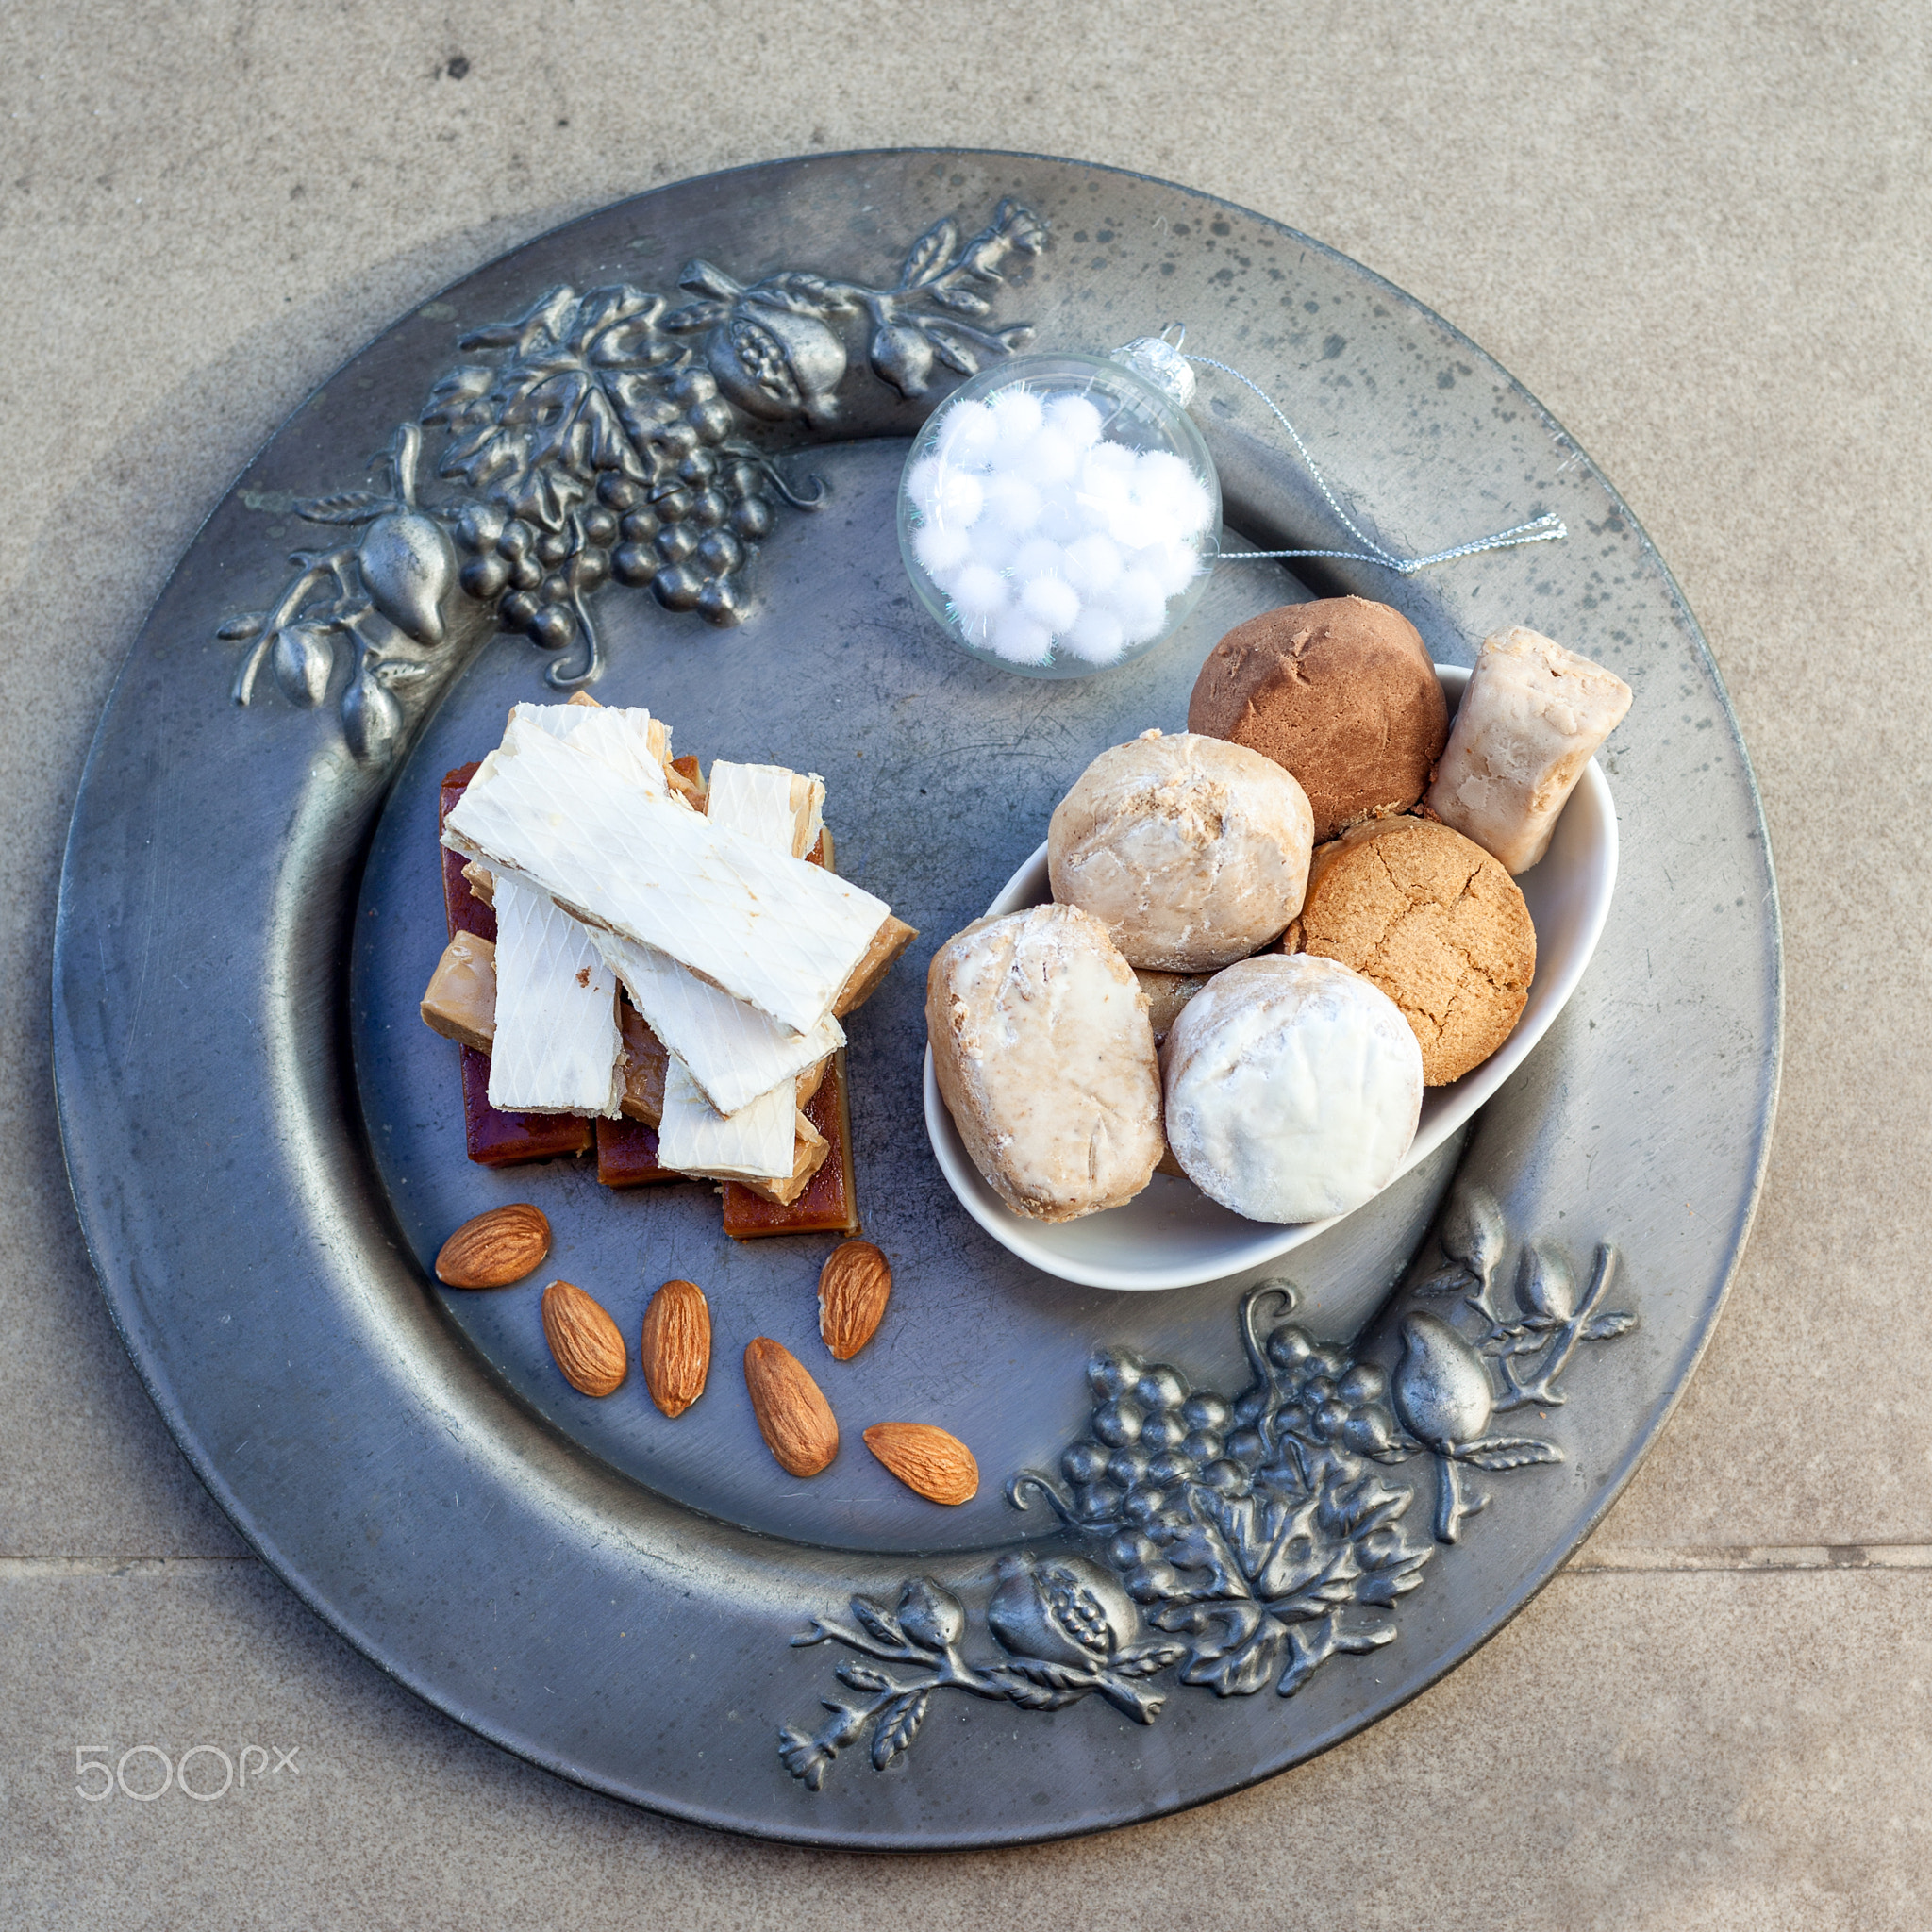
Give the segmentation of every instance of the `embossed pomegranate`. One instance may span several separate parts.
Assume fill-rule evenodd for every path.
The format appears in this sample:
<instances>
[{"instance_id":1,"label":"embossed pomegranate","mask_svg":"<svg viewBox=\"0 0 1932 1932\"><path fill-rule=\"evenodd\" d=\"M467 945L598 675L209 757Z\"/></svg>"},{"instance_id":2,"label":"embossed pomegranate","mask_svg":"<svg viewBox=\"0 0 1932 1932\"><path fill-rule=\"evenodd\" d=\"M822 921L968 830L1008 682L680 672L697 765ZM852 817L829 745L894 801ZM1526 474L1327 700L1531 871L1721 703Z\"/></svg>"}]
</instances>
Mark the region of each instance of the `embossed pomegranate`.
<instances>
[{"instance_id":1,"label":"embossed pomegranate","mask_svg":"<svg viewBox=\"0 0 1932 1932\"><path fill-rule=\"evenodd\" d=\"M305 708L318 705L325 694L334 663L334 645L326 627L316 623L295 623L285 625L275 633L272 653L272 664L276 682L290 702Z\"/></svg>"},{"instance_id":2,"label":"embossed pomegranate","mask_svg":"<svg viewBox=\"0 0 1932 1932\"><path fill-rule=\"evenodd\" d=\"M1507 1227L1499 1206L1491 1191L1477 1184L1468 1183L1454 1189L1438 1235L1443 1251L1451 1258L1460 1263L1486 1282L1502 1258L1507 1243Z\"/></svg>"},{"instance_id":3,"label":"embossed pomegranate","mask_svg":"<svg viewBox=\"0 0 1932 1932\"><path fill-rule=\"evenodd\" d=\"M1130 1597L1111 1574L1077 1557L1041 1562L1026 1552L1002 1557L997 1569L998 1583L986 1613L989 1626L1001 1644L1016 1656L1077 1667L1090 1667L1111 1657L1138 1627L1140 1616Z\"/></svg>"},{"instance_id":4,"label":"embossed pomegranate","mask_svg":"<svg viewBox=\"0 0 1932 1932\"><path fill-rule=\"evenodd\" d=\"M1575 1314L1577 1299L1575 1277L1566 1258L1557 1251L1529 1246L1524 1250L1518 1280L1518 1297L1524 1313L1553 1324L1568 1323Z\"/></svg>"},{"instance_id":5,"label":"embossed pomegranate","mask_svg":"<svg viewBox=\"0 0 1932 1932\"><path fill-rule=\"evenodd\" d=\"M846 346L837 331L816 316L747 302L741 305L705 339L706 360L723 393L746 413L765 421L783 421L799 415L817 427L832 422L839 412L835 392L847 369Z\"/></svg>"},{"instance_id":6,"label":"embossed pomegranate","mask_svg":"<svg viewBox=\"0 0 1932 1932\"><path fill-rule=\"evenodd\" d=\"M357 675L342 698L341 713L346 740L353 755L363 762L381 763L392 754L401 738L404 723L402 709L393 695L365 669Z\"/></svg>"},{"instance_id":7,"label":"embossed pomegranate","mask_svg":"<svg viewBox=\"0 0 1932 1932\"><path fill-rule=\"evenodd\" d=\"M936 357L931 341L923 330L895 324L875 330L869 346L869 358L874 371L907 398L918 397L928 389Z\"/></svg>"}]
</instances>

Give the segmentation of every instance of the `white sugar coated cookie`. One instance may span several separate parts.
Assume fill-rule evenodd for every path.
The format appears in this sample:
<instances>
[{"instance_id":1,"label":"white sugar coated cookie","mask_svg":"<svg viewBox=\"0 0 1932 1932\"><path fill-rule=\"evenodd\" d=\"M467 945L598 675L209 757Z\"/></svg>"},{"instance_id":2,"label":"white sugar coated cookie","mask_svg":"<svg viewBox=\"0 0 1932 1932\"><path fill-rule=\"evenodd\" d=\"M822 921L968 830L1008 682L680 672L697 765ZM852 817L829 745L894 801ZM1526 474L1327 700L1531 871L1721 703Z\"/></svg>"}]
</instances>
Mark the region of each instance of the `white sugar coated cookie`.
<instances>
[{"instance_id":1,"label":"white sugar coated cookie","mask_svg":"<svg viewBox=\"0 0 1932 1932\"><path fill-rule=\"evenodd\" d=\"M1124 1204L1144 1189L1162 1152L1159 1076L1146 997L1101 924L1073 906L1052 905L975 923L940 947L929 968L925 1015L937 1083L974 1165L1015 1213L1056 1223Z\"/></svg>"},{"instance_id":2,"label":"white sugar coated cookie","mask_svg":"<svg viewBox=\"0 0 1932 1932\"><path fill-rule=\"evenodd\" d=\"M1307 955L1274 955L1244 960L1222 972L1179 1012L1163 1046L1167 1141L1186 1174L1205 1194L1239 1214L1262 1223L1300 1223L1345 1213L1366 1202L1394 1177L1414 1138L1423 1093L1422 1056L1414 1036L1396 1005L1367 980L1337 962Z\"/></svg>"},{"instance_id":3,"label":"white sugar coated cookie","mask_svg":"<svg viewBox=\"0 0 1932 1932\"><path fill-rule=\"evenodd\" d=\"M1309 868L1314 818L1303 789L1284 768L1258 753L1207 736L1151 732L1097 757L1053 812L1049 832L1049 874L1056 900L1079 906L1102 920L1128 963L1138 968L1191 973L1221 967L1247 956L1277 936L1301 908Z\"/></svg>"}]
</instances>

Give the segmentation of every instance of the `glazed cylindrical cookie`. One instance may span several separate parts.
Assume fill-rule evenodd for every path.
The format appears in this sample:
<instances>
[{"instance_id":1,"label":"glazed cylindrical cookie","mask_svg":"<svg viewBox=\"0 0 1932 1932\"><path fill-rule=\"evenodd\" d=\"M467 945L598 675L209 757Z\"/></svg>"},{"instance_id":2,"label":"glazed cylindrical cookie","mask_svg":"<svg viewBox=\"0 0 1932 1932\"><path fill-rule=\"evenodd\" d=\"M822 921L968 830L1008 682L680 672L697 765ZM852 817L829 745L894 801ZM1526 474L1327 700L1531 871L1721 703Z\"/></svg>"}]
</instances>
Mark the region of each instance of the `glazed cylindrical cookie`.
<instances>
[{"instance_id":1,"label":"glazed cylindrical cookie","mask_svg":"<svg viewBox=\"0 0 1932 1932\"><path fill-rule=\"evenodd\" d=\"M1422 637L1407 620L1387 605L1348 597L1278 608L1227 632L1204 662L1190 700L1188 728L1256 750L1294 774L1308 797L1318 842L1368 817L1407 811L1418 802L1448 736L1447 704Z\"/></svg>"},{"instance_id":2,"label":"glazed cylindrical cookie","mask_svg":"<svg viewBox=\"0 0 1932 1932\"><path fill-rule=\"evenodd\" d=\"M1414 1138L1423 1092L1422 1058L1413 1034L1393 1004L1368 981L1336 962L1313 957L1271 955L1240 962L1221 974L1179 1013L1163 1049L1167 1139L1184 1172L1204 1193L1237 1213L1259 1222L1298 1223L1349 1212L1392 1181Z\"/></svg>"},{"instance_id":3,"label":"glazed cylindrical cookie","mask_svg":"<svg viewBox=\"0 0 1932 1932\"><path fill-rule=\"evenodd\" d=\"M1454 828L1421 818L1404 817L1364 823L1316 853L1305 910L1284 937L1283 949L1338 959L1374 982L1401 1010L1420 1044L1425 1084L1442 1085L1460 1077L1502 1045L1522 1014L1536 964L1536 933L1522 893L1497 860Z\"/></svg>"},{"instance_id":4,"label":"glazed cylindrical cookie","mask_svg":"<svg viewBox=\"0 0 1932 1932\"><path fill-rule=\"evenodd\" d=\"M1518 625L1485 640L1428 793L1428 809L1494 856L1512 875L1527 871L1544 857L1564 806L1594 751L1629 710L1633 692L1618 676L1527 627Z\"/></svg>"},{"instance_id":5,"label":"glazed cylindrical cookie","mask_svg":"<svg viewBox=\"0 0 1932 1932\"><path fill-rule=\"evenodd\" d=\"M1125 1203L1145 1189L1162 1151L1159 1074L1145 996L1101 923L1074 906L1053 905L977 922L941 946L929 968L925 1017L938 1086L972 1160L1009 1208L1027 1218L1058 1223Z\"/></svg>"},{"instance_id":6,"label":"glazed cylindrical cookie","mask_svg":"<svg viewBox=\"0 0 1932 1932\"><path fill-rule=\"evenodd\" d=\"M1131 966L1180 973L1213 970L1250 954L1278 936L1302 905L1314 824L1307 796L1289 772L1254 751L1209 737L1152 731L1097 757L1055 809L1049 826L1049 872L1055 897L1098 917Z\"/></svg>"}]
</instances>

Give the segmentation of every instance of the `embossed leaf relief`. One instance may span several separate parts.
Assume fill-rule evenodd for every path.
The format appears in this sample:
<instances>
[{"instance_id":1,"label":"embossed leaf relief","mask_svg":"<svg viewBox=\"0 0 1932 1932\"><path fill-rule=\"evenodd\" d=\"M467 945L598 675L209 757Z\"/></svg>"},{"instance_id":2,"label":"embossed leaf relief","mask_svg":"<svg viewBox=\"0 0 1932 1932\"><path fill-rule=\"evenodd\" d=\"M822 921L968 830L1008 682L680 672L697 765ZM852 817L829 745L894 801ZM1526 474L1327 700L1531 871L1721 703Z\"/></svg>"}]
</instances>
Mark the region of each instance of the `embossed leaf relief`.
<instances>
[{"instance_id":1,"label":"embossed leaf relief","mask_svg":"<svg viewBox=\"0 0 1932 1932\"><path fill-rule=\"evenodd\" d=\"M850 1695L824 1699L829 1717L814 1730L780 1729L780 1758L814 1790L840 1751L869 1732L872 1764L881 1770L914 1741L935 1691L952 1690L1036 1710L1058 1708L1095 1692L1142 1724L1156 1721L1167 1694L1146 1681L1177 1665L1179 1682L1225 1696L1297 1692L1331 1656L1372 1652L1396 1639L1398 1601L1424 1582L1424 1566L1487 1502L1468 1473L1501 1474L1564 1459L1555 1441L1494 1429L1498 1414L1563 1403L1557 1382L1579 1345L1627 1333L1636 1316L1602 1309L1616 1265L1613 1248L1600 1246L1584 1293L1557 1249L1525 1243L1516 1277L1517 1314L1498 1311L1493 1288L1510 1242L1499 1206L1479 1185L1457 1183L1437 1231L1444 1265L1413 1291L1444 1303L1443 1315L1414 1308L1400 1320L1401 1353L1392 1371L1318 1343L1291 1320L1295 1290L1271 1282L1249 1291L1239 1315L1253 1382L1235 1399L1191 1389L1176 1369L1103 1349L1087 1364L1093 1403L1087 1434L1062 1453L1058 1475L1023 1470L1008 1483L1008 1500L1022 1510L1044 1500L1084 1547L1072 1554L1018 1552L1000 1558L984 1622L999 1651L978 1661L964 1654L970 1618L959 1598L928 1577L908 1579L894 1608L854 1596L850 1618L818 1617L792 1644L840 1643L869 1661L842 1660L836 1674ZM1409 1464L1434 1478L1428 1532L1411 1519L1418 1485L1392 1473Z\"/></svg>"},{"instance_id":2,"label":"embossed leaf relief","mask_svg":"<svg viewBox=\"0 0 1932 1932\"><path fill-rule=\"evenodd\" d=\"M545 678L557 690L580 686L598 675L602 658L590 597L608 581L649 590L665 608L735 625L746 612L748 574L780 503L811 508L823 491L815 477L802 492L746 431L755 424L801 423L819 432L835 426L849 360L848 327L862 320L869 369L908 399L924 395L941 370L964 376L1031 339L1029 325L983 326L1012 258L1040 252L1046 225L1010 199L963 245L955 221L941 220L914 243L890 290L789 271L745 285L703 259L683 269L684 305L632 286L550 290L518 319L470 331L459 346L475 358L436 383L420 422L444 433L435 474L458 489L444 502L418 504L422 428L406 424L377 462L385 488L350 489L296 505L306 521L362 533L352 541L291 557L296 571L272 608L228 619L217 636L245 645L231 694L251 704L266 672L291 705L320 705L344 658L343 728L356 758L380 764L395 751L406 719L396 690L430 670L458 591L553 657Z\"/></svg>"}]
</instances>

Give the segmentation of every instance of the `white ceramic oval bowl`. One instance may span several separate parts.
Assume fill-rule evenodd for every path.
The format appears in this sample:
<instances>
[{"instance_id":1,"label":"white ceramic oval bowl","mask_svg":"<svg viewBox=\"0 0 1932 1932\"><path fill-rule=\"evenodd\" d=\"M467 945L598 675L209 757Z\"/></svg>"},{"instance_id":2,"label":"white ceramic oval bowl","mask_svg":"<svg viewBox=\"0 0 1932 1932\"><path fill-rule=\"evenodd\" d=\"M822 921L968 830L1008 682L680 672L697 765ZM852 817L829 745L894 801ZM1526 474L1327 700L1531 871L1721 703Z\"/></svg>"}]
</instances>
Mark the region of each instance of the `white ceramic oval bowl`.
<instances>
[{"instance_id":1,"label":"white ceramic oval bowl","mask_svg":"<svg viewBox=\"0 0 1932 1932\"><path fill-rule=\"evenodd\" d=\"M977 1223L1015 1255L1046 1273L1076 1284L1124 1291L1153 1291L1197 1285L1267 1264L1316 1236L1342 1217L1287 1225L1250 1222L1209 1200L1185 1179L1157 1174L1143 1192L1123 1207L1058 1224L1024 1219L1009 1210L972 1163L939 1091L928 1046L924 1072L924 1120L938 1163L959 1201ZM1418 1130L1398 1174L1411 1170L1474 1115L1533 1050L1579 983L1606 923L1617 874L1617 824L1607 781L1592 759L1565 808L1544 859L1518 879L1538 934L1538 963L1524 1014L1503 1047L1459 1081L1424 1091ZM1047 846L1042 842L987 908L991 916L1049 902ZM1466 668L1436 667L1453 712L1469 679Z\"/></svg>"}]
</instances>

